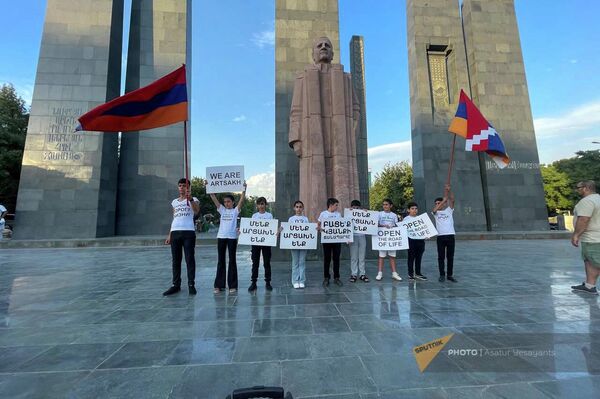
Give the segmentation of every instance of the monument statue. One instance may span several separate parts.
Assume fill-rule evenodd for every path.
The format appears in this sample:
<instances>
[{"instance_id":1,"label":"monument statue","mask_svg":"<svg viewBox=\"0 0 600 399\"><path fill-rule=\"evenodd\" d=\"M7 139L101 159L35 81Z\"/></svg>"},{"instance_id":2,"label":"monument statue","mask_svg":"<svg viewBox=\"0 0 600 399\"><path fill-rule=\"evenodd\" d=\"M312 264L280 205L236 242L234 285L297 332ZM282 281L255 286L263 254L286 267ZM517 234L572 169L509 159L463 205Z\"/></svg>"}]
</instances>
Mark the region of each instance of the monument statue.
<instances>
[{"instance_id":1,"label":"monument statue","mask_svg":"<svg viewBox=\"0 0 600 399\"><path fill-rule=\"evenodd\" d=\"M350 74L344 72L342 64L332 64L333 50L331 41L326 37L320 37L313 42L313 56L314 64L306 66L304 70L295 80L290 116L289 145L300 159L299 176L299 199L305 203L306 216L315 221L319 213L326 208L327 197L336 197L340 202L340 207L349 207L352 200L359 198L356 140L360 111L360 105L354 92Z\"/></svg>"}]
</instances>

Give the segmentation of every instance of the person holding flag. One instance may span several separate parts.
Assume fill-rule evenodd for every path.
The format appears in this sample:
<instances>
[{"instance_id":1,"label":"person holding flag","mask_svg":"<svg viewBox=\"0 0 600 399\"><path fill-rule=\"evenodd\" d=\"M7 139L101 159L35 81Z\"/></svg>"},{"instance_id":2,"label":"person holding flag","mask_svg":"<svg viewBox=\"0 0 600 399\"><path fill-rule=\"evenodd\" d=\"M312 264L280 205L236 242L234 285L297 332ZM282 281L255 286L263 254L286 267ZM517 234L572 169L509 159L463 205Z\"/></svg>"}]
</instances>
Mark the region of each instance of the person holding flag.
<instances>
[{"instance_id":1,"label":"person holding flag","mask_svg":"<svg viewBox=\"0 0 600 399\"><path fill-rule=\"evenodd\" d=\"M454 209L454 195L449 184L445 184L444 197L437 197L434 202L435 205L432 211L435 221L438 234L436 239L437 243L439 278L439 282L444 282L447 278L449 281L458 282L453 276L453 262L455 246L455 233L453 217ZM447 259L447 271L446 273L445 262Z\"/></svg>"}]
</instances>

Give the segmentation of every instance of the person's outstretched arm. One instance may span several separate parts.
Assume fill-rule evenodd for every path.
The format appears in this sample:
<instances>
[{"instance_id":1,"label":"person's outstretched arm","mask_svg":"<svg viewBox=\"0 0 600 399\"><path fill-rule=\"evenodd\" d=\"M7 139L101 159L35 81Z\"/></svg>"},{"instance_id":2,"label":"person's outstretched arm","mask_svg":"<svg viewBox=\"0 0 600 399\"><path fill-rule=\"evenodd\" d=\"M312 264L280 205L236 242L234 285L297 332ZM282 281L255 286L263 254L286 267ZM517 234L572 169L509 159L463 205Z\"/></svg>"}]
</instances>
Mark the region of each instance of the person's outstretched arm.
<instances>
[{"instance_id":1,"label":"person's outstretched arm","mask_svg":"<svg viewBox=\"0 0 600 399\"><path fill-rule=\"evenodd\" d=\"M452 209L454 209L454 205L455 201L454 195L449 184L448 183L445 187L445 197L447 198L448 202L448 206Z\"/></svg>"},{"instance_id":2,"label":"person's outstretched arm","mask_svg":"<svg viewBox=\"0 0 600 399\"><path fill-rule=\"evenodd\" d=\"M243 185L244 189L243 190L239 201L237 206L238 212L240 212L243 205L245 199L245 195L247 187L247 184L245 180Z\"/></svg>"}]
</instances>

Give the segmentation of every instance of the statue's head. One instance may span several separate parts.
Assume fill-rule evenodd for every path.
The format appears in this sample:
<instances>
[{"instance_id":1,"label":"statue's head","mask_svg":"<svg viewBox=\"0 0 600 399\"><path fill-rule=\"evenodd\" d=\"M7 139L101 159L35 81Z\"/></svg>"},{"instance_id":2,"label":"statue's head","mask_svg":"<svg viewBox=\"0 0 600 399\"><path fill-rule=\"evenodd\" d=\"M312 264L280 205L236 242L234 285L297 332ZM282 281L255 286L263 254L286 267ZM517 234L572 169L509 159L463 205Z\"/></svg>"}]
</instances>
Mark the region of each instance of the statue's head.
<instances>
[{"instance_id":1,"label":"statue's head","mask_svg":"<svg viewBox=\"0 0 600 399\"><path fill-rule=\"evenodd\" d=\"M315 39L313 43L313 60L315 64L328 63L332 63L334 53L331 41L326 37L320 37Z\"/></svg>"}]
</instances>

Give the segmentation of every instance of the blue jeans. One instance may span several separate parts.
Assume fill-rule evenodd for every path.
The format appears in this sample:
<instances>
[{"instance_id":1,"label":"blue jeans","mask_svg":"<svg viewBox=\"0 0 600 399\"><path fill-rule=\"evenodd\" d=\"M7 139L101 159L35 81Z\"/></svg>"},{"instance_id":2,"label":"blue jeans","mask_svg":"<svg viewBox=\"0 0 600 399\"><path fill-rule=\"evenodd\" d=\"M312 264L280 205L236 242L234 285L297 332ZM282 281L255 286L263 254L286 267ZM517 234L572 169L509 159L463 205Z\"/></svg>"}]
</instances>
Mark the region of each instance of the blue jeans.
<instances>
[{"instance_id":1,"label":"blue jeans","mask_svg":"<svg viewBox=\"0 0 600 399\"><path fill-rule=\"evenodd\" d=\"M306 254L307 250L291 250L292 260L292 284L297 283L305 283L305 264Z\"/></svg>"}]
</instances>

